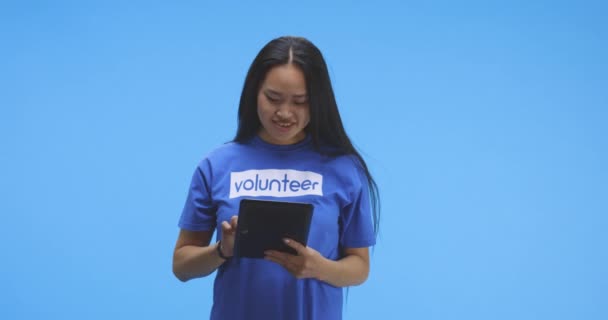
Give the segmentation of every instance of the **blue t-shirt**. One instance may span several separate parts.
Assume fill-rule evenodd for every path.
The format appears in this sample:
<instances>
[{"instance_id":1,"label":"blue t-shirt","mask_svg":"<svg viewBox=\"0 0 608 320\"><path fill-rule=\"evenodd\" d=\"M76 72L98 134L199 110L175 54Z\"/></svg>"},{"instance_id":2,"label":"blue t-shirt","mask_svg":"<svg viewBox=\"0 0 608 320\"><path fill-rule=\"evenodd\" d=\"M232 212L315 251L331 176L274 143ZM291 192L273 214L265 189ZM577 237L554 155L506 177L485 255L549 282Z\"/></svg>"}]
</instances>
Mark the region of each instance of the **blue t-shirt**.
<instances>
[{"instance_id":1,"label":"blue t-shirt","mask_svg":"<svg viewBox=\"0 0 608 320\"><path fill-rule=\"evenodd\" d=\"M244 144L231 142L217 148L201 161L193 175L186 203L179 222L180 228L192 231L204 231L217 230L217 238L221 238L221 222L238 213L240 199L246 198L313 203L314 210L307 244L328 259L337 260L341 258L340 248L355 248L368 247L375 244L367 181L361 167L353 156L340 156L334 157L320 154L313 149L310 137L297 144L289 145L271 145L256 137ZM263 259L235 258L227 261L218 268L214 284L214 297L211 319L342 319L342 289L315 279L297 279L278 264Z\"/></svg>"}]
</instances>

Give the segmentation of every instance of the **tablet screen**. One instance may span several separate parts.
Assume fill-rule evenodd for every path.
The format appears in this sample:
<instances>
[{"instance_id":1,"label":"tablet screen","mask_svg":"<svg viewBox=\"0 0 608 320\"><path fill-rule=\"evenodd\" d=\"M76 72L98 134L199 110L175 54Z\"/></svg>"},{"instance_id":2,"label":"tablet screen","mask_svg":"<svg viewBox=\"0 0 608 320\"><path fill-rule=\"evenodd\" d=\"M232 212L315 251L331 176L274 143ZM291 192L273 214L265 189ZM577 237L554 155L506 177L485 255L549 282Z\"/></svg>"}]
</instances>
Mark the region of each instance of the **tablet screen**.
<instances>
[{"instance_id":1,"label":"tablet screen","mask_svg":"<svg viewBox=\"0 0 608 320\"><path fill-rule=\"evenodd\" d=\"M262 200L243 199L240 203L239 214L235 244L235 254L237 257L258 258L264 258L264 250L276 250L293 254L297 254L295 250L283 243L283 238L290 238L306 246L313 210L313 205L306 203L289 202Z\"/></svg>"}]
</instances>

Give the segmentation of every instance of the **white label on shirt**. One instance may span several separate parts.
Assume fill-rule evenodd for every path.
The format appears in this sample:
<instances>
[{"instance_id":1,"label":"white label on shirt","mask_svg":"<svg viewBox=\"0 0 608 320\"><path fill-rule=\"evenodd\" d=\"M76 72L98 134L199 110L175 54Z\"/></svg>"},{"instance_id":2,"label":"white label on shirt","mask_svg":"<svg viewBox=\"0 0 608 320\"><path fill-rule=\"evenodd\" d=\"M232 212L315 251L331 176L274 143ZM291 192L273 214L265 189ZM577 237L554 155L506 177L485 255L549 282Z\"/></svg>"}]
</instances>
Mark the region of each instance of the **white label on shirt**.
<instances>
[{"instance_id":1,"label":"white label on shirt","mask_svg":"<svg viewBox=\"0 0 608 320\"><path fill-rule=\"evenodd\" d=\"M250 170L239 172L231 172L230 187L230 198L235 198L245 196L259 196L290 197L308 195L315 195L322 196L323 176L317 173L309 171L301 171L286 169L267 169L263 170Z\"/></svg>"}]
</instances>

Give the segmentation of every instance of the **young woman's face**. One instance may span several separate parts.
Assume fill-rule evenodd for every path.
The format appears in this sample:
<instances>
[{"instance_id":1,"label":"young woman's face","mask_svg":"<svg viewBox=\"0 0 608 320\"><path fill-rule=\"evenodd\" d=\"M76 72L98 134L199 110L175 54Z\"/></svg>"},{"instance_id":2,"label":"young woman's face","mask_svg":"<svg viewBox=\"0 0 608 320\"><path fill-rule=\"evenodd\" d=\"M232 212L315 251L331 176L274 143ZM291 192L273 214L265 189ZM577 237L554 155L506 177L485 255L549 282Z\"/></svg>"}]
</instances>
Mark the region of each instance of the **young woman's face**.
<instances>
[{"instance_id":1,"label":"young woman's face","mask_svg":"<svg viewBox=\"0 0 608 320\"><path fill-rule=\"evenodd\" d=\"M309 106L307 96L305 77L301 70L293 64L278 65L269 70L258 94L257 99L257 108L258 116L262 125L259 135L264 141L274 144L283 145L294 144L304 139L306 135L304 129L308 124L310 120Z\"/></svg>"}]
</instances>

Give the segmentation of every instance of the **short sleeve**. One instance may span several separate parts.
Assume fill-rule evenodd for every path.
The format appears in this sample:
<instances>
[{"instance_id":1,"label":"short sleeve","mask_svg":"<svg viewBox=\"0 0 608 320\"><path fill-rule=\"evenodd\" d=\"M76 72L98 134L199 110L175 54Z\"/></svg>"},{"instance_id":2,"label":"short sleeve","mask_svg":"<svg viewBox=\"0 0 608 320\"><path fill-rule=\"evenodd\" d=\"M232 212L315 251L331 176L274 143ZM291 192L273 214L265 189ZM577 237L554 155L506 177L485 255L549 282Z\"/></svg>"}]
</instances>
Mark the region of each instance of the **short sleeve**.
<instances>
[{"instance_id":1,"label":"short sleeve","mask_svg":"<svg viewBox=\"0 0 608 320\"><path fill-rule=\"evenodd\" d=\"M217 224L216 215L217 208L214 204L212 196L211 183L210 179L212 175L210 165L208 160L203 160L196 169L192 177L187 198L178 224L180 228L191 231L210 231L215 229Z\"/></svg>"},{"instance_id":2,"label":"short sleeve","mask_svg":"<svg viewBox=\"0 0 608 320\"><path fill-rule=\"evenodd\" d=\"M350 201L347 205L343 207L340 216L341 231L340 238L340 243L341 247L352 248L359 248L372 246L376 243L372 216L368 182L361 170L357 170L358 174L354 175L354 179L359 178L352 183L350 194Z\"/></svg>"}]
</instances>

